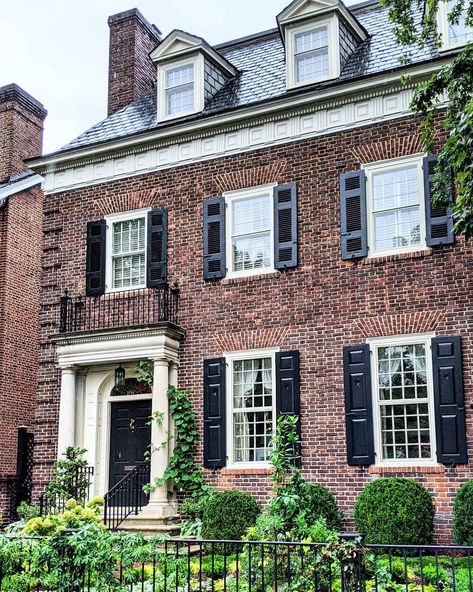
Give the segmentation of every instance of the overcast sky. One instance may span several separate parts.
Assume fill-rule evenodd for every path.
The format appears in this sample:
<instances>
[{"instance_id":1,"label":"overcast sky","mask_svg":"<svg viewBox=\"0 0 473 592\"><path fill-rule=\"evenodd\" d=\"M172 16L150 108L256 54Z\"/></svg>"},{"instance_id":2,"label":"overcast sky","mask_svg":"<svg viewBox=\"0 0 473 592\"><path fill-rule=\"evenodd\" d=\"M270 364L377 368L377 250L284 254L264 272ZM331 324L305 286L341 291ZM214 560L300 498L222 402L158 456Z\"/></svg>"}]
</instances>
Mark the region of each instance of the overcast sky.
<instances>
[{"instance_id":1,"label":"overcast sky","mask_svg":"<svg viewBox=\"0 0 473 592\"><path fill-rule=\"evenodd\" d=\"M175 1L153 0L15 0L11 2L0 0L0 86L15 82L44 104L49 113L45 123L44 152L48 153L60 147L106 116L108 56L108 16L136 6L150 22L156 24L165 35L176 27L203 36L209 43L214 44L274 27L276 15L288 4L290 0L179 0Z\"/></svg>"}]
</instances>

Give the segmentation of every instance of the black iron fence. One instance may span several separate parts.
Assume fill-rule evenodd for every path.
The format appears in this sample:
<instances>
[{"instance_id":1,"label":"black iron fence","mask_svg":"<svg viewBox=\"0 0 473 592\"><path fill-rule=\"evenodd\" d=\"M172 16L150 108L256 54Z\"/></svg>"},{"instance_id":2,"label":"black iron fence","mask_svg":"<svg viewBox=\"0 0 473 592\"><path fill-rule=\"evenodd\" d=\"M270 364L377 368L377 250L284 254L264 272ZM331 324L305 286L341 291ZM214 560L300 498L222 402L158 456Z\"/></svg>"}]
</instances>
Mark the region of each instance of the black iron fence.
<instances>
[{"instance_id":1,"label":"black iron fence","mask_svg":"<svg viewBox=\"0 0 473 592\"><path fill-rule=\"evenodd\" d=\"M473 547L411 546L348 545L284 542L235 541L153 540L146 542L138 536L135 544L117 535L110 534L107 545L102 537L98 543L86 541L84 531L46 539L0 538L0 590L46 590L60 592L93 592L101 590L128 590L132 592L344 592L471 592L473 588L472 559Z\"/></svg>"},{"instance_id":2,"label":"black iron fence","mask_svg":"<svg viewBox=\"0 0 473 592\"><path fill-rule=\"evenodd\" d=\"M67 492L63 491L55 494L54 490L47 490L39 496L39 500L40 516L61 513L65 511L67 501L72 498L76 500L80 505L84 505L88 502L90 498L92 478L94 474L94 468L90 466L79 467L64 488Z\"/></svg>"},{"instance_id":3,"label":"black iron fence","mask_svg":"<svg viewBox=\"0 0 473 592\"><path fill-rule=\"evenodd\" d=\"M149 495L143 491L143 487L150 483L150 462L145 462L138 465L128 473L104 495L104 522L109 529L113 530L117 529L124 520L132 514L137 515L142 508L148 503Z\"/></svg>"},{"instance_id":4,"label":"black iron fence","mask_svg":"<svg viewBox=\"0 0 473 592\"><path fill-rule=\"evenodd\" d=\"M83 331L91 331L164 322L169 322L177 324L178 318L179 290L176 286L171 287L166 284L157 288L132 290L95 296L82 296L72 297L68 291L61 297L60 306L60 333L67 333Z\"/></svg>"}]
</instances>

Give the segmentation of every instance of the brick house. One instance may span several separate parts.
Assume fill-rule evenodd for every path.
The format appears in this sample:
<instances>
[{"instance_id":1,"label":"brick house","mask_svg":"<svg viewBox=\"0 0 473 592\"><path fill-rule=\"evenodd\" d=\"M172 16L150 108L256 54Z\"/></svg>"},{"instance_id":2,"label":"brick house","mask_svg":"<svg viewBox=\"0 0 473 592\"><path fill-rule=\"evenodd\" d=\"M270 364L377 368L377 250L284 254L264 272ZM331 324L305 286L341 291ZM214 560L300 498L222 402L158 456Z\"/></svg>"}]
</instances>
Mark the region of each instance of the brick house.
<instances>
[{"instance_id":1,"label":"brick house","mask_svg":"<svg viewBox=\"0 0 473 592\"><path fill-rule=\"evenodd\" d=\"M31 478L28 456L34 424L37 378L39 295L41 256L43 194L41 188L41 177L26 167L23 160L41 154L43 125L46 114L44 106L14 83L0 88L0 391L2 395L0 401L0 503L4 520L10 519L12 506L28 494L28 482Z\"/></svg>"},{"instance_id":2,"label":"brick house","mask_svg":"<svg viewBox=\"0 0 473 592\"><path fill-rule=\"evenodd\" d=\"M165 38L135 9L110 17L109 116L59 151L29 163L45 177L44 235L36 453L36 484L44 488L56 456L69 444L83 445L94 471L93 492L103 494L138 467L150 442L167 442L151 455L151 476L162 475L169 454L167 384L189 391L202 428L201 458L210 485L245 489L264 499L268 494L268 454L276 417L282 413L300 415L303 474L331 489L348 514L364 485L382 475L404 475L424 483L434 494L438 537L447 539L453 497L458 486L472 476L473 423L469 405L473 384L471 246L453 232L449 211L430 208L430 182L436 155L425 155L409 105L414 85L447 62L471 32L461 26L448 28L443 14L444 46L419 49L404 69L385 9L370 1L348 8L335 0L294 0L277 18L277 28L213 47L197 36L176 29ZM165 485L154 492L141 514L148 520L175 513L175 502ZM154 362L154 384L149 393L134 380L135 365L142 358ZM147 426L149 412L162 412L163 425ZM401 85L400 73L410 73L410 83Z\"/></svg>"}]
</instances>

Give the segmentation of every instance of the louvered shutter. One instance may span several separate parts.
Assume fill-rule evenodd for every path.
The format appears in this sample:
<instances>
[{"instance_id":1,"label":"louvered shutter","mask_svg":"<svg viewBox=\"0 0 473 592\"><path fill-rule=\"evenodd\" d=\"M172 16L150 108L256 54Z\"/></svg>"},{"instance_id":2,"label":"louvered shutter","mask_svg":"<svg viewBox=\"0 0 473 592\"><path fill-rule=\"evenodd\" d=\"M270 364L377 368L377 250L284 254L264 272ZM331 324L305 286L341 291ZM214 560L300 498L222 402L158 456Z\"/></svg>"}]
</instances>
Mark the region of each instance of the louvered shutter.
<instances>
[{"instance_id":1,"label":"louvered shutter","mask_svg":"<svg viewBox=\"0 0 473 592\"><path fill-rule=\"evenodd\" d=\"M366 191L366 182L364 170L347 173L340 175L340 225L341 241L342 259L347 260L357 258L366 257L368 252L367 237Z\"/></svg>"},{"instance_id":2,"label":"louvered shutter","mask_svg":"<svg viewBox=\"0 0 473 592\"><path fill-rule=\"evenodd\" d=\"M204 466L208 468L219 468L226 466L226 406L225 381L226 369L225 358L204 360Z\"/></svg>"},{"instance_id":3,"label":"louvered shutter","mask_svg":"<svg viewBox=\"0 0 473 592\"><path fill-rule=\"evenodd\" d=\"M204 279L214 279L224 277L226 273L225 262L225 200L223 196L215 199L205 200L203 205L204 247Z\"/></svg>"},{"instance_id":4,"label":"louvered shutter","mask_svg":"<svg viewBox=\"0 0 473 592\"><path fill-rule=\"evenodd\" d=\"M105 293L105 269L106 247L106 220L87 222L87 242L86 265L86 294L93 296L99 295Z\"/></svg>"},{"instance_id":5,"label":"louvered shutter","mask_svg":"<svg viewBox=\"0 0 473 592\"><path fill-rule=\"evenodd\" d=\"M344 348L343 354L346 426L347 448L347 459L349 465L369 465L374 463L374 446L370 362L370 351L368 343Z\"/></svg>"},{"instance_id":6,"label":"louvered shutter","mask_svg":"<svg viewBox=\"0 0 473 592\"><path fill-rule=\"evenodd\" d=\"M148 212L147 245L147 287L156 287L165 283L167 275L167 209L156 209Z\"/></svg>"},{"instance_id":7,"label":"louvered shutter","mask_svg":"<svg viewBox=\"0 0 473 592\"><path fill-rule=\"evenodd\" d=\"M426 242L427 246L433 246L445 244L451 244L454 242L453 219L451 209L444 206L432 206L432 195L433 179L435 172L435 168L437 161L437 157L433 155L424 158L423 160L425 207L426 227ZM453 179L451 184L452 192L452 200L453 198Z\"/></svg>"},{"instance_id":8,"label":"louvered shutter","mask_svg":"<svg viewBox=\"0 0 473 592\"><path fill-rule=\"evenodd\" d=\"M461 342L459 335L452 337L438 337L432 339L432 354L435 408L437 451L438 462L445 464L467 464L467 458L464 401L462 373Z\"/></svg>"},{"instance_id":9,"label":"louvered shutter","mask_svg":"<svg viewBox=\"0 0 473 592\"><path fill-rule=\"evenodd\" d=\"M274 188L274 265L276 269L284 269L297 266L297 192L295 183L294 184L279 185Z\"/></svg>"},{"instance_id":10,"label":"louvered shutter","mask_svg":"<svg viewBox=\"0 0 473 592\"><path fill-rule=\"evenodd\" d=\"M300 416L300 368L299 351L294 350L286 352L276 352L276 413L278 417L286 415L292 415L299 417L298 428L299 436L301 435ZM294 453L296 460L295 464L299 467L301 458L301 450L295 450Z\"/></svg>"}]
</instances>

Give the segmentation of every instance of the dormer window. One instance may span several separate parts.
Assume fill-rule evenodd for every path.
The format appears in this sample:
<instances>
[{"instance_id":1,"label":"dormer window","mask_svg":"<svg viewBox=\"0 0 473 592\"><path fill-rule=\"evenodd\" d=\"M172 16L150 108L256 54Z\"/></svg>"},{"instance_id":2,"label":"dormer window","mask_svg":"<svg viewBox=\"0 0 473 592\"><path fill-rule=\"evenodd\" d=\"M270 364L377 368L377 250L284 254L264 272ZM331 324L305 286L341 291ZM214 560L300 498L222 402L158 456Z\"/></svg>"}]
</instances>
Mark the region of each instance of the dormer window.
<instances>
[{"instance_id":1,"label":"dormer window","mask_svg":"<svg viewBox=\"0 0 473 592\"><path fill-rule=\"evenodd\" d=\"M194 109L194 64L190 63L178 67L167 69L165 73L165 90L166 116L174 116L179 114L192 112Z\"/></svg>"},{"instance_id":2,"label":"dormer window","mask_svg":"<svg viewBox=\"0 0 473 592\"><path fill-rule=\"evenodd\" d=\"M466 14L466 10L463 10L460 16L458 23L454 24L449 21L448 16L455 5L455 0L450 0L447 2L441 2L439 5L438 19L439 31L442 37L442 44L441 48L443 51L461 47L473 40L473 28L468 26L465 24Z\"/></svg>"},{"instance_id":3,"label":"dormer window","mask_svg":"<svg viewBox=\"0 0 473 592\"><path fill-rule=\"evenodd\" d=\"M340 70L339 43L339 30L338 19L335 15L328 19L320 20L289 29L286 47L286 54L288 69L288 88L309 84L338 77Z\"/></svg>"},{"instance_id":4,"label":"dormer window","mask_svg":"<svg viewBox=\"0 0 473 592\"><path fill-rule=\"evenodd\" d=\"M179 30L175 30L166 37L150 55L151 59L155 62L158 74L157 93L157 120L162 122L203 112L206 104L227 82L238 73L237 69L221 55L201 38Z\"/></svg>"}]
</instances>

